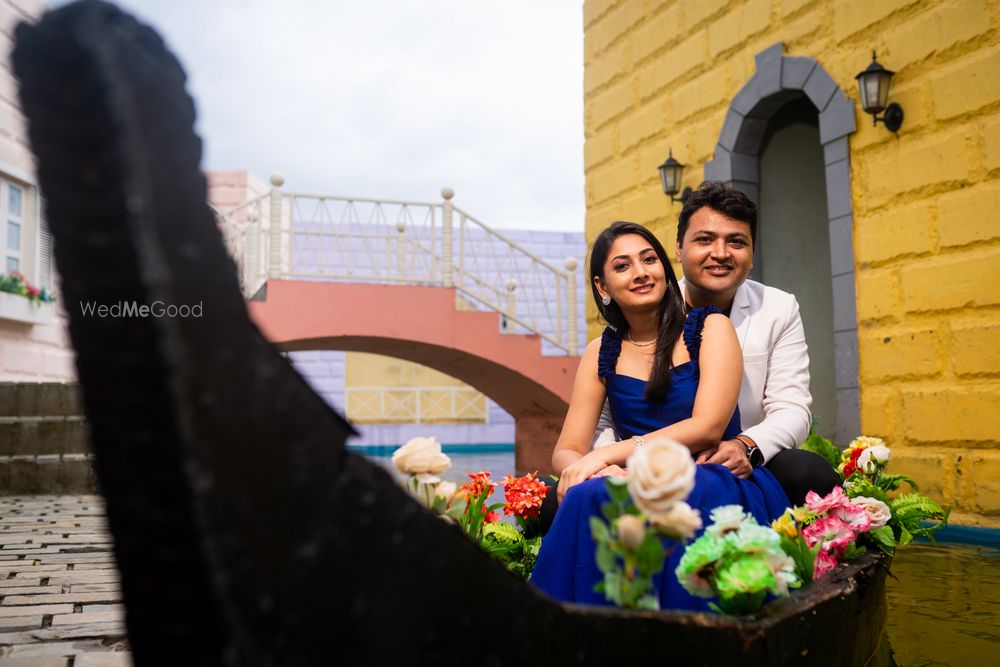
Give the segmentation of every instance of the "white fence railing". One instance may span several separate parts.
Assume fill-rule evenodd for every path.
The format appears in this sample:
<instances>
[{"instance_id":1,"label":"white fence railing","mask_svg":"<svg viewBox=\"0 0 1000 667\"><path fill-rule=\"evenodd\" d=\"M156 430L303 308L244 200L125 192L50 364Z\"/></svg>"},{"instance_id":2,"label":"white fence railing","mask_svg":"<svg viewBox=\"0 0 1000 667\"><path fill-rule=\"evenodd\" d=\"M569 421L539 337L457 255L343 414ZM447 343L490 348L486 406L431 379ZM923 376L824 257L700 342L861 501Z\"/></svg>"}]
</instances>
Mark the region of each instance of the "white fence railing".
<instances>
[{"instance_id":1,"label":"white fence railing","mask_svg":"<svg viewBox=\"0 0 1000 667\"><path fill-rule=\"evenodd\" d=\"M345 409L347 417L354 423L424 423L477 422L486 423L488 419L488 405L484 395L471 387L458 386L403 387L395 386L363 386L345 388Z\"/></svg>"},{"instance_id":2,"label":"white fence railing","mask_svg":"<svg viewBox=\"0 0 1000 667\"><path fill-rule=\"evenodd\" d=\"M526 331L540 336L567 354L579 353L576 259L566 258L563 268L557 267L452 204L453 190L444 187L440 203L354 198L282 191L283 178L275 175L270 191L218 215L230 250L239 268L241 284L248 299L257 293L268 277L316 280L436 285L455 288L466 303L501 313L505 331Z\"/></svg>"}]
</instances>

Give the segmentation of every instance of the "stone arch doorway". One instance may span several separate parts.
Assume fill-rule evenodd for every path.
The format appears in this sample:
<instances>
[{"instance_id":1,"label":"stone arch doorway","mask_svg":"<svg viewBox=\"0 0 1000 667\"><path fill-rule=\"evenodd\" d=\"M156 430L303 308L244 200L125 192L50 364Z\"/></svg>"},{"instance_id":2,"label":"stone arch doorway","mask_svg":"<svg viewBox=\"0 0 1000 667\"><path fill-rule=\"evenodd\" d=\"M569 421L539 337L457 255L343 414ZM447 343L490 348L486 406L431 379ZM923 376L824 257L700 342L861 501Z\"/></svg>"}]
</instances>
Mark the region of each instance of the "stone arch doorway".
<instances>
[{"instance_id":1,"label":"stone arch doorway","mask_svg":"<svg viewBox=\"0 0 1000 667\"><path fill-rule=\"evenodd\" d=\"M781 42L756 55L756 71L730 104L713 160L705 165L705 179L724 181L744 191L760 205L761 220L754 278L798 295L810 351L814 415L820 419L820 432L842 444L860 432L857 334L848 135L855 131L854 104L815 59L784 56Z\"/></svg>"}]
</instances>

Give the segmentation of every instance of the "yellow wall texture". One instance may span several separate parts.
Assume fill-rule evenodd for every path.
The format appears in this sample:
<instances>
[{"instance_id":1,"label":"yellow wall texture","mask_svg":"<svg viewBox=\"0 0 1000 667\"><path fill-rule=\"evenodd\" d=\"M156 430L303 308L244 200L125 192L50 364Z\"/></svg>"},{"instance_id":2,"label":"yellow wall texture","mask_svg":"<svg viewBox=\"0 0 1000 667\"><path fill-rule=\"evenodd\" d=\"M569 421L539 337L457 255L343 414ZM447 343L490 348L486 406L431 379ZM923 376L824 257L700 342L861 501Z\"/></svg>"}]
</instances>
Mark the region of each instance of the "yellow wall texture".
<instances>
[{"instance_id":1,"label":"yellow wall texture","mask_svg":"<svg viewBox=\"0 0 1000 667\"><path fill-rule=\"evenodd\" d=\"M407 423L416 421L419 415L419 423L485 423L488 416L488 405L485 395L453 377L417 363L380 355L348 351L345 355L345 384L347 417L354 423Z\"/></svg>"},{"instance_id":2,"label":"yellow wall texture","mask_svg":"<svg viewBox=\"0 0 1000 667\"><path fill-rule=\"evenodd\" d=\"M1000 179L1000 0L836 0L587 0L584 4L586 228L588 241L611 220L626 219L647 224L672 250L680 204L671 204L661 192L656 168L672 146L675 157L687 164L685 183L693 187L701 181L704 163L711 159L730 100L754 72L754 55L777 42L785 42L785 55L815 57L851 99L859 101L855 75L868 65L873 48L884 66L896 72L889 99L903 106L906 120L897 138L856 106L858 132L850 136L860 365L862 428L866 434L883 436L894 449L896 471L912 473L929 493L953 506L955 522L1000 527ZM597 335L596 309L588 303L590 334Z\"/></svg>"}]
</instances>

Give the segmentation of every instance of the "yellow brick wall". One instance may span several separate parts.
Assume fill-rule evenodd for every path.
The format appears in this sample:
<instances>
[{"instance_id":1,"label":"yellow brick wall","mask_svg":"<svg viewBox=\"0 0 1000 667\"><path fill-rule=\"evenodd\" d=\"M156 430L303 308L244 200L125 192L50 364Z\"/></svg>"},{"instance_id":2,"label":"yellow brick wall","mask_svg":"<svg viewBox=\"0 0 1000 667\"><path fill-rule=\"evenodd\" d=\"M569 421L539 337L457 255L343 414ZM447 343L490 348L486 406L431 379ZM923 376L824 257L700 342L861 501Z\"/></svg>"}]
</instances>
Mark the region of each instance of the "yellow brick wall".
<instances>
[{"instance_id":1,"label":"yellow brick wall","mask_svg":"<svg viewBox=\"0 0 1000 667\"><path fill-rule=\"evenodd\" d=\"M906 117L898 139L857 108L857 132L850 136L859 340L862 430L886 438L894 449L897 470L914 474L935 495L954 507L953 517L960 523L1000 527L1000 164L1000 0L663 0L588 0L584 3L586 228L588 240L615 218L646 223L672 250L679 204L671 204L660 192L656 167L672 146L675 157L687 164L684 184L694 186L702 180L704 163L711 159L729 102L755 70L754 54L783 41L786 55L815 57L851 99L859 100L854 76L867 65L875 48L883 65L896 72L890 98L903 106ZM594 306L587 304L591 338L599 332Z\"/></svg>"}]
</instances>

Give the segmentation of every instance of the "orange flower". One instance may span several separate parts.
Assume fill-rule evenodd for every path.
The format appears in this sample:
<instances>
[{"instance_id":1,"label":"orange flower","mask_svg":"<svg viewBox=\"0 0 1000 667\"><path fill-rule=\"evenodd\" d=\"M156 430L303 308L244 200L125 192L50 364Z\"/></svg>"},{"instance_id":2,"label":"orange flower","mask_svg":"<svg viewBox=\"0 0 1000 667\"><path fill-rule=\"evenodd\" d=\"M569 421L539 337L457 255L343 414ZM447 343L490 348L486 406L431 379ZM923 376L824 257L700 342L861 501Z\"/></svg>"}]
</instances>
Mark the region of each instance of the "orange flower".
<instances>
[{"instance_id":1,"label":"orange flower","mask_svg":"<svg viewBox=\"0 0 1000 667\"><path fill-rule=\"evenodd\" d=\"M543 501L549 488L543 482L537 479L537 471L518 478L509 475L503 480L506 505L503 512L509 516L516 516L526 520L538 517Z\"/></svg>"}]
</instances>

